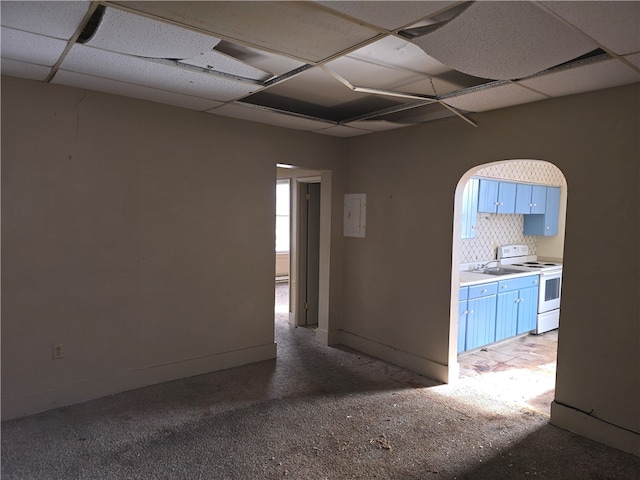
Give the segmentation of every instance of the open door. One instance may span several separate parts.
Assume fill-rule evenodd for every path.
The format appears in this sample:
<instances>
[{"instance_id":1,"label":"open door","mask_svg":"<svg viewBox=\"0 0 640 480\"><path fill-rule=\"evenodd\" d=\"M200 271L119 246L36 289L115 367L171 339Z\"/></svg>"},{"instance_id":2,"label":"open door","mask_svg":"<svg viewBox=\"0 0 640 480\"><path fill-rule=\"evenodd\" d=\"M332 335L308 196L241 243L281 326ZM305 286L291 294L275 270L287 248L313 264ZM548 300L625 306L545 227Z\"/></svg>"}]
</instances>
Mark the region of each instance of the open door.
<instances>
[{"instance_id":1,"label":"open door","mask_svg":"<svg viewBox=\"0 0 640 480\"><path fill-rule=\"evenodd\" d=\"M320 241L320 201L321 183L301 183L302 195L300 195L301 229L301 246L300 256L301 292L304 296L303 309L302 308L299 325L313 326L318 324L319 295L319 263Z\"/></svg>"}]
</instances>

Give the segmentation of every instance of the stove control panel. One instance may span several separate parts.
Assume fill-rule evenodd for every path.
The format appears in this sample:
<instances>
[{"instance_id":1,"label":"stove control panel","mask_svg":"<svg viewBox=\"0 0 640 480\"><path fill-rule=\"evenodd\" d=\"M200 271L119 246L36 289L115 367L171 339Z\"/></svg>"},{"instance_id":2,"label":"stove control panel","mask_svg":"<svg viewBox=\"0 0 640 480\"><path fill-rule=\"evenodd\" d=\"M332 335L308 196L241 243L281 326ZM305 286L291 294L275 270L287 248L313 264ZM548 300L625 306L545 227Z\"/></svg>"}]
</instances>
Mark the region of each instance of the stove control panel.
<instances>
[{"instance_id":1,"label":"stove control panel","mask_svg":"<svg viewBox=\"0 0 640 480\"><path fill-rule=\"evenodd\" d=\"M529 249L527 245L505 245L497 247L497 258L499 259L515 257L525 256L529 255Z\"/></svg>"}]
</instances>

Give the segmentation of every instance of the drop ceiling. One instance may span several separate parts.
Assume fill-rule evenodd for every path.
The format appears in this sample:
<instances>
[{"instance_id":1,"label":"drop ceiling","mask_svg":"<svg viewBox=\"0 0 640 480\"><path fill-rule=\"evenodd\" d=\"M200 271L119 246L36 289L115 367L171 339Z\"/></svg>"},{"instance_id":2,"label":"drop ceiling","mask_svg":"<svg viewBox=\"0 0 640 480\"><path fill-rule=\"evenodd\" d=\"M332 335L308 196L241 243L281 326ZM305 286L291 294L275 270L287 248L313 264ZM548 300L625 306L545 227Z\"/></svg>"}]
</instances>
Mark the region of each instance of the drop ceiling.
<instances>
[{"instance_id":1,"label":"drop ceiling","mask_svg":"<svg viewBox=\"0 0 640 480\"><path fill-rule=\"evenodd\" d=\"M2 74L158 102L197 111L334 136L349 137L450 118L472 127L477 125L474 113L567 95L640 82L640 1L507 2L405 1L340 1L300 2L236 1L112 2L56 1L46 2L4 1L0 2Z\"/></svg>"}]
</instances>

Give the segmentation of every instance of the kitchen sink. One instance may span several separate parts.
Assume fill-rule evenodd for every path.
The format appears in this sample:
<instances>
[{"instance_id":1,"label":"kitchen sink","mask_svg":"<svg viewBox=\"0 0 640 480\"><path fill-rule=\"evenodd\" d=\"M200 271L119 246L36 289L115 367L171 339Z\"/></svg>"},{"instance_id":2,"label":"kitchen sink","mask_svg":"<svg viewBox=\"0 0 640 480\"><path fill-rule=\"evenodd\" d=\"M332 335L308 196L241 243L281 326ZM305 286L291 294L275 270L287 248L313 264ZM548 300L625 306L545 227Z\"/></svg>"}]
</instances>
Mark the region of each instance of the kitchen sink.
<instances>
[{"instance_id":1,"label":"kitchen sink","mask_svg":"<svg viewBox=\"0 0 640 480\"><path fill-rule=\"evenodd\" d=\"M512 274L517 273L522 273L522 270L518 270L514 269L499 267L491 267L477 270L473 270L473 273L478 273L497 276Z\"/></svg>"}]
</instances>

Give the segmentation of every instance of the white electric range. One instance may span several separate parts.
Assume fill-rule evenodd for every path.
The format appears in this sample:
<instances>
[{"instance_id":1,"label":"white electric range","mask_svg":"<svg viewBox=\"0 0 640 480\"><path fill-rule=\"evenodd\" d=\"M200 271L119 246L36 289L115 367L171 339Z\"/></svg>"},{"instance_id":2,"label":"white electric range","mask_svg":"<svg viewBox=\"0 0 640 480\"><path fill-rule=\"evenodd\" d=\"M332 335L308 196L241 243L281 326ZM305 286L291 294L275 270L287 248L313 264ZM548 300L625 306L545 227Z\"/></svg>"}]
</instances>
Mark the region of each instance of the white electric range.
<instances>
[{"instance_id":1,"label":"white electric range","mask_svg":"<svg viewBox=\"0 0 640 480\"><path fill-rule=\"evenodd\" d=\"M537 271L540 277L539 287L537 323L535 333L538 334L558 328L559 324L562 274L563 263L539 260L537 255L529 255L529 248L525 245L504 245L497 248L497 258L500 265L523 271Z\"/></svg>"}]
</instances>

